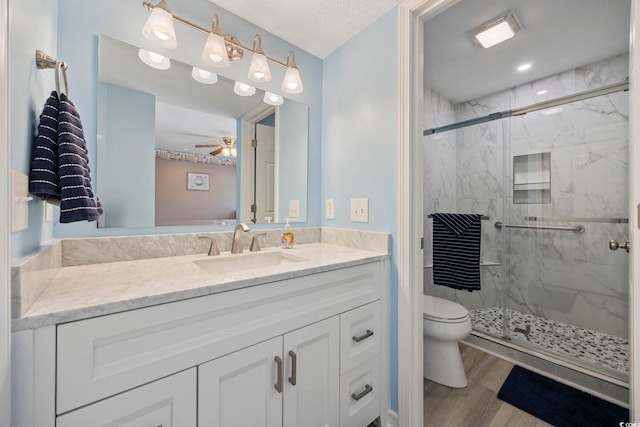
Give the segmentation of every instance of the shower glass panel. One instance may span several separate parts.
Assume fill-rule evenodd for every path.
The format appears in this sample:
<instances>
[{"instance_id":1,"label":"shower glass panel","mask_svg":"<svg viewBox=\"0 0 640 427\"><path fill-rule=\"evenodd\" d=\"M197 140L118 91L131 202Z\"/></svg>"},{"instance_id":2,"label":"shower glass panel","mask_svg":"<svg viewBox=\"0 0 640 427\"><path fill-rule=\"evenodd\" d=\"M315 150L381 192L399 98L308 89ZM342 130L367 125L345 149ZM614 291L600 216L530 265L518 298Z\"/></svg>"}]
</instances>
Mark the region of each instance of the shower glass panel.
<instances>
[{"instance_id":1,"label":"shower glass panel","mask_svg":"<svg viewBox=\"0 0 640 427\"><path fill-rule=\"evenodd\" d=\"M549 200L519 203L517 192L506 193L502 234L505 240L505 270L506 302L504 316L508 321L508 330L505 335L515 343L534 350L570 360L574 363L607 375L623 379L628 376L628 255L623 249L615 252L609 249L609 240L627 241L628 234L628 92L618 92L502 120L501 125L504 138L506 188L518 188L519 175L542 177L549 175ZM539 156L548 152L550 171L544 170L544 162L530 162L528 172L520 175L517 168L522 156Z\"/></svg>"}]
</instances>

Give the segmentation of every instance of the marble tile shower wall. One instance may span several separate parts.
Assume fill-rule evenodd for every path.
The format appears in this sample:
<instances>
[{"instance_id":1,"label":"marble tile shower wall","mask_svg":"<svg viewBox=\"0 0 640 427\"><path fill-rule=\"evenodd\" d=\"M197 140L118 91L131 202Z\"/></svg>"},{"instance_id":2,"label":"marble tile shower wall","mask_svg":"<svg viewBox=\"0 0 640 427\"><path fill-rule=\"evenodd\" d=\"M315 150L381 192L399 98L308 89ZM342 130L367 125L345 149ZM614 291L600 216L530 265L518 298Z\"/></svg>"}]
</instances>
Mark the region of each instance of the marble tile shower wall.
<instances>
[{"instance_id":1,"label":"marble tile shower wall","mask_svg":"<svg viewBox=\"0 0 640 427\"><path fill-rule=\"evenodd\" d=\"M434 211L469 212L488 214L492 219L483 222L482 241L482 260L506 265L506 281L501 266L482 266L482 291L473 293L457 291L432 285L430 268L425 268L425 292L459 302L470 309L507 306L512 309L620 337L627 338L628 309L627 254L608 250L608 239L627 240L627 224L585 223L586 233L508 229L497 230L493 225L498 220L505 223L541 225L524 221L524 216L627 218L627 188L628 104L626 91L613 94L565 105L555 114L534 113L425 137L425 265L431 264L431 221L426 215ZM622 81L628 74L628 55L619 56L575 69L477 100L455 105L428 89L425 94L426 127L438 126ZM514 204L512 198L512 162L515 155L551 152L551 204ZM541 88L549 91L543 96L535 95ZM551 223L546 225L574 225L578 223Z\"/></svg>"}]
</instances>

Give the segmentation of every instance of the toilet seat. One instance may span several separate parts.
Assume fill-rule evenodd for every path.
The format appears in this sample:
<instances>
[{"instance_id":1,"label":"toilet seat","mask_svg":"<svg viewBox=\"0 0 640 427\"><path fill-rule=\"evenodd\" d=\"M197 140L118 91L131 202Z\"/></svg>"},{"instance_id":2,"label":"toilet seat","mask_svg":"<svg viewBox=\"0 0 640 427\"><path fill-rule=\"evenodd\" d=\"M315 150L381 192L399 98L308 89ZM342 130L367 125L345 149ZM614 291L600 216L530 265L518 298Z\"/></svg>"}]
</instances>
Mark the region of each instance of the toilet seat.
<instances>
[{"instance_id":1,"label":"toilet seat","mask_svg":"<svg viewBox=\"0 0 640 427\"><path fill-rule=\"evenodd\" d=\"M466 308L461 305L451 301L436 297L425 295L423 297L423 318L431 321L445 323L459 323L467 321L469 314Z\"/></svg>"}]
</instances>

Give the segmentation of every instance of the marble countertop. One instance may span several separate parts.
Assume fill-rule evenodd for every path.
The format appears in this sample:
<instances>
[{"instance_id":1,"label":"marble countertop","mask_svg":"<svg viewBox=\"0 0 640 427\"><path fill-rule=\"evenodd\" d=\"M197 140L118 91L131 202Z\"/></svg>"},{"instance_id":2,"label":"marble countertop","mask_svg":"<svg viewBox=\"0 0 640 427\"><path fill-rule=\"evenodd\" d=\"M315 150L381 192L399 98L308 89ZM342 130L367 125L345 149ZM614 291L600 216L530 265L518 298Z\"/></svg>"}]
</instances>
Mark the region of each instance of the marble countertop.
<instances>
[{"instance_id":1,"label":"marble countertop","mask_svg":"<svg viewBox=\"0 0 640 427\"><path fill-rule=\"evenodd\" d=\"M209 257L205 254L189 255L67 267L61 268L23 316L12 320L12 331L31 329L113 313L264 284L296 277L388 259L388 254L320 243L297 245L289 250L274 248L263 249L261 253L282 251L287 254L308 259L298 262L284 263L280 265L220 274L208 273L197 265L194 261L228 257L239 257L256 254L245 251L244 254L232 255L227 252L217 257Z\"/></svg>"}]
</instances>

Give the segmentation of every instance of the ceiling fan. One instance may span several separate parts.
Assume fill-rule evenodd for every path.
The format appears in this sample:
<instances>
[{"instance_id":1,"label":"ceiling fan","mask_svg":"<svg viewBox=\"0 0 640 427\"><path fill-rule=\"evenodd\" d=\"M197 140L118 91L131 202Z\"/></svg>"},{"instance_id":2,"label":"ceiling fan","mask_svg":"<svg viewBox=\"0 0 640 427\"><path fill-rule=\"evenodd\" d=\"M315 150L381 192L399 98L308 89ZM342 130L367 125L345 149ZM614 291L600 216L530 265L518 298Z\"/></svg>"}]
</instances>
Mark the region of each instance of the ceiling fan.
<instances>
[{"instance_id":1,"label":"ceiling fan","mask_svg":"<svg viewBox=\"0 0 640 427\"><path fill-rule=\"evenodd\" d=\"M226 157L237 157L237 152L235 144L237 138L229 136L221 137L225 145L215 144L198 144L194 146L197 148L202 148L217 147L208 154L215 156L221 153Z\"/></svg>"}]
</instances>

